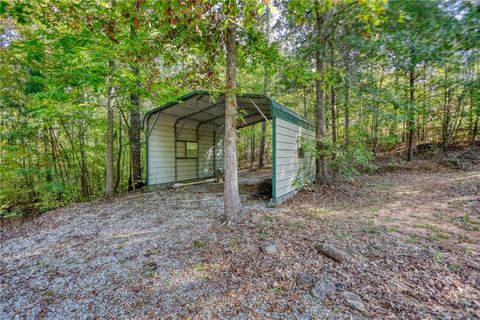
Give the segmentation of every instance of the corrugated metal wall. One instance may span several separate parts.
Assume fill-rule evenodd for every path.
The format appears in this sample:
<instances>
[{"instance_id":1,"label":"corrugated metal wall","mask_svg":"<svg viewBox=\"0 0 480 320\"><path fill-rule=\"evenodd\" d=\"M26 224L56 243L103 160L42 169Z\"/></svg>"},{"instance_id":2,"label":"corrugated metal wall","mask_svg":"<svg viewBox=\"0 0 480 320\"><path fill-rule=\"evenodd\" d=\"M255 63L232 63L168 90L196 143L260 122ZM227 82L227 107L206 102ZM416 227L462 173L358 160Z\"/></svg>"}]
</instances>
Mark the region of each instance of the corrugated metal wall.
<instances>
[{"instance_id":1,"label":"corrugated metal wall","mask_svg":"<svg viewBox=\"0 0 480 320\"><path fill-rule=\"evenodd\" d=\"M216 141L215 148L215 166L216 170L224 170L224 126L215 129L215 143Z\"/></svg>"},{"instance_id":2,"label":"corrugated metal wall","mask_svg":"<svg viewBox=\"0 0 480 320\"><path fill-rule=\"evenodd\" d=\"M160 114L155 125L151 131L149 138L148 162L148 184L153 185L193 179L210 177L214 176L214 163L223 165L223 134L217 132L219 139L216 146L214 148L214 127L207 125L200 126L198 132L198 141L197 140L197 128L198 122L190 121L177 125L178 136L175 138L174 128L176 117L170 116L166 114ZM195 158L191 159L175 159L175 140L180 141L186 141L198 142L198 160ZM151 127L155 121L155 117L150 117L148 125ZM175 181L175 160L176 160L176 170L177 178ZM216 152L218 159L213 159ZM181 151L177 145L177 152Z\"/></svg>"},{"instance_id":3,"label":"corrugated metal wall","mask_svg":"<svg viewBox=\"0 0 480 320\"><path fill-rule=\"evenodd\" d=\"M315 132L296 124L292 123L280 118L275 118L275 142L276 146L274 163L275 181L275 199L280 199L299 188L307 181L313 181L315 178L315 162L314 157L308 152L308 148L304 145L315 142ZM303 157L299 156L299 147L303 146L304 153Z\"/></svg>"},{"instance_id":4,"label":"corrugated metal wall","mask_svg":"<svg viewBox=\"0 0 480 320\"><path fill-rule=\"evenodd\" d=\"M165 115L159 116L155 126L151 131L148 142L149 146L148 151L148 183L152 185L170 182L174 181L175 177L175 148L174 144L175 138L173 124L175 121L176 117ZM150 117L149 120L148 126L150 129L155 121L155 117Z\"/></svg>"}]
</instances>

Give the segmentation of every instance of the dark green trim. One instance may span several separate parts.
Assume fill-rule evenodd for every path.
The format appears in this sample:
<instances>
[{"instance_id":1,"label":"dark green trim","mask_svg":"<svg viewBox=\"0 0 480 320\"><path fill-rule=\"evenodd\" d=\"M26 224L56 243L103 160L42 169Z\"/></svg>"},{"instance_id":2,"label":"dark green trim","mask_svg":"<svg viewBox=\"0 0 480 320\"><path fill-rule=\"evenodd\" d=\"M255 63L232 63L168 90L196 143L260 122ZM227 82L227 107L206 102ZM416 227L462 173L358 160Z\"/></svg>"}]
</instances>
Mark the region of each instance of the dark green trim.
<instances>
[{"instance_id":1,"label":"dark green trim","mask_svg":"<svg viewBox=\"0 0 480 320\"><path fill-rule=\"evenodd\" d=\"M315 126L311 122L307 120L302 118L292 111L289 110L272 100L273 116L276 117L280 118L286 121L300 126L309 130L315 131Z\"/></svg>"},{"instance_id":2,"label":"dark green trim","mask_svg":"<svg viewBox=\"0 0 480 320\"><path fill-rule=\"evenodd\" d=\"M178 157L177 154L176 150L175 152L175 155L177 159L183 160L194 159L198 159L198 138L197 136L197 141L190 140L186 140L178 139L176 140L177 144L179 142L183 142L185 143L184 154L186 156L182 157ZM187 143L196 143L197 145L197 156L195 157L188 157L187 154L188 150L187 147Z\"/></svg>"},{"instance_id":3,"label":"dark green trim","mask_svg":"<svg viewBox=\"0 0 480 320\"><path fill-rule=\"evenodd\" d=\"M276 118L274 115L273 119L272 128L272 200L275 201L276 197Z\"/></svg>"},{"instance_id":4,"label":"dark green trim","mask_svg":"<svg viewBox=\"0 0 480 320\"><path fill-rule=\"evenodd\" d=\"M269 97L265 95L257 94L245 94L241 95L237 95L237 98L247 98L266 99L268 104L270 104L271 112L271 116L272 120L276 112L278 117L290 122L297 124L309 129L315 129L315 125L313 122L306 119L292 110ZM145 114L144 122L147 122L149 117L153 114L157 112L162 111L179 104L179 102L187 100L199 95L210 95L210 91L200 90L196 90L179 98L176 100L151 110Z\"/></svg>"},{"instance_id":5,"label":"dark green trim","mask_svg":"<svg viewBox=\"0 0 480 320\"><path fill-rule=\"evenodd\" d=\"M149 138L148 133L149 131L148 126L148 122L146 122L146 126L144 126L145 133L146 147L146 176L145 185L148 186L149 184Z\"/></svg>"}]
</instances>

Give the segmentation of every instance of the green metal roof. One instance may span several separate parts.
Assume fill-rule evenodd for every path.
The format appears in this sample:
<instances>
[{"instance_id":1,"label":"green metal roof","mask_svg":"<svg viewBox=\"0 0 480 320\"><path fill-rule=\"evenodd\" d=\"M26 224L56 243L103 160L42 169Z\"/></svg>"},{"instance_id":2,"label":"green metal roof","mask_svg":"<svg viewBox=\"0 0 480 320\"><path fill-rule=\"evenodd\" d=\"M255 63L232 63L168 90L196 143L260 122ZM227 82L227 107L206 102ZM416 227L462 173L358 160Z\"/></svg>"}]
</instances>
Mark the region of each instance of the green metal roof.
<instances>
[{"instance_id":1,"label":"green metal roof","mask_svg":"<svg viewBox=\"0 0 480 320\"><path fill-rule=\"evenodd\" d=\"M315 124L311 121L303 117L295 112L291 110L287 107L267 96L262 94L244 94L240 95L237 95L237 98L250 98L263 99L267 100L270 106L271 116L276 116L282 118L287 121L294 123L313 130L315 129ZM148 120L151 115L179 104L200 95L211 95L210 91L199 90L195 90L185 95L180 97L175 101L173 101L153 109L149 111L145 114L144 121L144 125Z\"/></svg>"}]
</instances>

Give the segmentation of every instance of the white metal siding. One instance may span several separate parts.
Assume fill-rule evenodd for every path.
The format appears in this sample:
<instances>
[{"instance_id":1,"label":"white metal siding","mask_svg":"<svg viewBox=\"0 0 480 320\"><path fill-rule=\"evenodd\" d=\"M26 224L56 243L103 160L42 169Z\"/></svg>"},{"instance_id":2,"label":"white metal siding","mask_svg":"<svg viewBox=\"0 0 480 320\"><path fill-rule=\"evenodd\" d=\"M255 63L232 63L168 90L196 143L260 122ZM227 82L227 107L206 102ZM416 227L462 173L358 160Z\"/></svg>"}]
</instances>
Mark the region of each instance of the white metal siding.
<instances>
[{"instance_id":1,"label":"white metal siding","mask_svg":"<svg viewBox=\"0 0 480 320\"><path fill-rule=\"evenodd\" d=\"M197 178L197 159L177 159L177 181L189 180ZM192 141L196 141L196 129L197 123L193 121L187 121L186 122L180 121L177 125L177 140ZM171 123L172 127L174 126L174 123Z\"/></svg>"},{"instance_id":2,"label":"white metal siding","mask_svg":"<svg viewBox=\"0 0 480 320\"><path fill-rule=\"evenodd\" d=\"M196 130L198 122L190 121L184 124L180 121L177 127L178 136L175 138L174 127L176 117L160 113L155 125L148 139L149 148L148 155L148 182L150 185L175 182L175 139L187 141L197 141L197 135ZM209 177L214 175L214 166L213 127L206 125L202 125L198 131L198 169L197 166L197 159L177 159L177 181ZM148 125L150 129L155 121L156 115L152 115L149 119Z\"/></svg>"},{"instance_id":3,"label":"white metal siding","mask_svg":"<svg viewBox=\"0 0 480 320\"><path fill-rule=\"evenodd\" d=\"M175 169L175 164L174 131L173 124L176 118L172 116L159 114L159 116L153 129L151 129L157 115L150 116L148 123L148 127L151 132L148 143L149 144L148 157L148 184L157 184L166 183L174 181Z\"/></svg>"},{"instance_id":4,"label":"white metal siding","mask_svg":"<svg viewBox=\"0 0 480 320\"><path fill-rule=\"evenodd\" d=\"M311 130L284 120L277 117L275 121L276 122L275 135L276 144L275 157L275 197L279 198L297 189L301 186L301 182L309 181L313 181L315 177L315 162L308 150L304 149L305 153L303 158L298 158L298 150L301 138L306 142L314 143L315 137L315 133Z\"/></svg>"},{"instance_id":5,"label":"white metal siding","mask_svg":"<svg viewBox=\"0 0 480 320\"><path fill-rule=\"evenodd\" d=\"M211 127L201 126L199 129L198 137L199 169L198 167L199 178L203 178L212 177L214 174L214 129Z\"/></svg>"},{"instance_id":6,"label":"white metal siding","mask_svg":"<svg viewBox=\"0 0 480 320\"><path fill-rule=\"evenodd\" d=\"M215 169L217 170L222 169L223 171L224 167L224 128L223 126L221 127L216 129L215 138Z\"/></svg>"}]
</instances>

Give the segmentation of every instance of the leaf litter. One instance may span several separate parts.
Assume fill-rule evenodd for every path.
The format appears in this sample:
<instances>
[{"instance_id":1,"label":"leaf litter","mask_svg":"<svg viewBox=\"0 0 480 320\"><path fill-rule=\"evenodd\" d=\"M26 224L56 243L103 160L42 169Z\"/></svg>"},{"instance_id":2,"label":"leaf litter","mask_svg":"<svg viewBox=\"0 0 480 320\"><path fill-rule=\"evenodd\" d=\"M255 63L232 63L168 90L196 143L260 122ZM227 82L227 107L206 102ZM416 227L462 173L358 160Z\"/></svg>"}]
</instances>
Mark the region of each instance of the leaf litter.
<instances>
[{"instance_id":1,"label":"leaf litter","mask_svg":"<svg viewBox=\"0 0 480 320\"><path fill-rule=\"evenodd\" d=\"M255 194L255 185L269 174L245 172L241 174L242 199L245 206L245 219L233 226L222 226L223 201L221 184L211 183L174 189L132 193L120 196L111 201L97 201L72 205L26 221L1 222L0 318L55 319L136 318L193 319L216 318L245 319L257 318L286 319L440 318L449 319L480 317L480 282L479 231L475 227L479 212L479 171L461 171L439 168L434 170L399 170L363 175L350 182L340 181L329 187L318 187L312 192L302 192L282 206L271 208ZM311 280L298 284L298 275L304 278L318 280L328 276L338 290L323 300L311 296ZM347 252L351 258L341 264L316 252L315 245L320 242L328 243ZM266 242L281 244L281 250L274 254L263 254L259 248Z\"/></svg>"}]
</instances>

